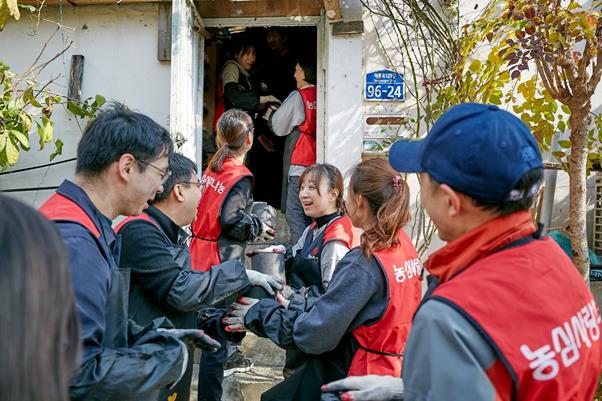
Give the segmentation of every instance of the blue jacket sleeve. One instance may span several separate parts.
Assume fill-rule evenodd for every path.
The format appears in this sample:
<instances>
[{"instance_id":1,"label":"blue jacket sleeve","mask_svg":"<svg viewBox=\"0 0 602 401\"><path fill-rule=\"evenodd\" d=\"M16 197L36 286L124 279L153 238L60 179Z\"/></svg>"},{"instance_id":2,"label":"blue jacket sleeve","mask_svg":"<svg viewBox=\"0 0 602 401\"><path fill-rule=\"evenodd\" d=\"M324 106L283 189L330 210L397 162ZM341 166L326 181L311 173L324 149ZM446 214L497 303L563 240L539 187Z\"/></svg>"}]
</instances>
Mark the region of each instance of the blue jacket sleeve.
<instances>
[{"instance_id":1,"label":"blue jacket sleeve","mask_svg":"<svg viewBox=\"0 0 602 401\"><path fill-rule=\"evenodd\" d=\"M182 367L187 358L187 351L185 346L173 336L157 332L151 328L139 334L127 348L113 349L103 347L103 338L105 331L106 303L110 285L111 275L110 267L99 250L94 238L80 226L72 224L61 224L59 226L69 253L71 274L76 301L82 327L83 355L81 366L72 379L70 386L70 396L72 400L95 400L118 399L125 400L147 395L178 380L182 372Z\"/></svg>"},{"instance_id":2,"label":"blue jacket sleeve","mask_svg":"<svg viewBox=\"0 0 602 401\"><path fill-rule=\"evenodd\" d=\"M333 350L345 335L361 325L379 319L386 307L386 284L385 279L379 267L367 262L357 249L350 252L339 262L330 285L325 294L320 297L307 312L303 312L303 308L285 308L272 300L262 300L251 308L245 317L245 325L252 331L261 336L266 336L283 348L298 349L309 354L320 354Z\"/></svg>"}]
</instances>

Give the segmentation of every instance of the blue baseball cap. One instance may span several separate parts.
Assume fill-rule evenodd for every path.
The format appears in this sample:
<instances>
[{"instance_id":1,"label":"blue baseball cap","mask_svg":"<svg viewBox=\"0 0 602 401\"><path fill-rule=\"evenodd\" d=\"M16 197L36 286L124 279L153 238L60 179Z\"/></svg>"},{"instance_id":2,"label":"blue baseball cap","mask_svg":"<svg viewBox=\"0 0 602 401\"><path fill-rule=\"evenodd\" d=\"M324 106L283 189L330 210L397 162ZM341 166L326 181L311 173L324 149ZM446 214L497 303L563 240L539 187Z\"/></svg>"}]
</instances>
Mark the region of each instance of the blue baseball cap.
<instances>
[{"instance_id":1,"label":"blue baseball cap","mask_svg":"<svg viewBox=\"0 0 602 401\"><path fill-rule=\"evenodd\" d=\"M425 172L437 182L447 184L455 190L485 202L498 203L506 201L514 201L533 196L539 188L540 182L525 191L513 190L520 178L530 170L543 167L541 154L533 135L527 126L518 118L512 114L493 105L486 104L464 103L453 107L444 113L435 123L426 137L420 140L401 139L394 143L389 152L389 161L393 168L400 172L415 173Z\"/></svg>"}]
</instances>

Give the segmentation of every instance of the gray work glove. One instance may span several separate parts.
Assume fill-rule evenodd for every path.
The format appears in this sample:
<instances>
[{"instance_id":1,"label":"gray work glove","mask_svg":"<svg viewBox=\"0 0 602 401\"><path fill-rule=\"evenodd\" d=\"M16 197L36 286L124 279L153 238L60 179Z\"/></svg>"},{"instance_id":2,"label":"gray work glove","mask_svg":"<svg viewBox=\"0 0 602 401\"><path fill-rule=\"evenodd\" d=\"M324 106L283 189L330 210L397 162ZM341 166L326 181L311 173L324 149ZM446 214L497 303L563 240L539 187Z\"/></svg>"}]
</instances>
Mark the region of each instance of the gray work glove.
<instances>
[{"instance_id":1,"label":"gray work glove","mask_svg":"<svg viewBox=\"0 0 602 401\"><path fill-rule=\"evenodd\" d=\"M230 309L227 317L221 320L226 325L225 330L229 332L235 332L246 331L246 328L244 324L244 319L249 310L259 301L257 299L245 297L239 297L237 301L230 306Z\"/></svg>"},{"instance_id":2,"label":"gray work glove","mask_svg":"<svg viewBox=\"0 0 602 401\"><path fill-rule=\"evenodd\" d=\"M321 389L324 392L342 392L340 398L344 401L378 401L403 400L404 387L402 379L398 377L374 375L369 375L365 376L353 376L323 385Z\"/></svg>"},{"instance_id":3,"label":"gray work glove","mask_svg":"<svg viewBox=\"0 0 602 401\"><path fill-rule=\"evenodd\" d=\"M271 241L275 238L276 234L276 232L273 228L266 224L266 223L262 222L262 227L261 232L256 238L256 240L266 242Z\"/></svg>"},{"instance_id":4,"label":"gray work glove","mask_svg":"<svg viewBox=\"0 0 602 401\"><path fill-rule=\"evenodd\" d=\"M165 329L161 328L156 330L159 331L164 332L172 335L177 338L184 343L189 344L202 349L204 351L211 352L215 352L222 347L220 343L209 336L205 334L203 330L193 329Z\"/></svg>"},{"instance_id":5,"label":"gray work glove","mask_svg":"<svg viewBox=\"0 0 602 401\"><path fill-rule=\"evenodd\" d=\"M275 294L274 290L282 290L282 284L280 278L272 276L259 272L251 270L247 270L247 275L250 281L253 286L259 286L266 290L271 296Z\"/></svg>"},{"instance_id":6,"label":"gray work glove","mask_svg":"<svg viewBox=\"0 0 602 401\"><path fill-rule=\"evenodd\" d=\"M267 96L260 96L260 104L273 103L281 103L281 101L277 98L275 96L269 95L265 95Z\"/></svg>"}]
</instances>

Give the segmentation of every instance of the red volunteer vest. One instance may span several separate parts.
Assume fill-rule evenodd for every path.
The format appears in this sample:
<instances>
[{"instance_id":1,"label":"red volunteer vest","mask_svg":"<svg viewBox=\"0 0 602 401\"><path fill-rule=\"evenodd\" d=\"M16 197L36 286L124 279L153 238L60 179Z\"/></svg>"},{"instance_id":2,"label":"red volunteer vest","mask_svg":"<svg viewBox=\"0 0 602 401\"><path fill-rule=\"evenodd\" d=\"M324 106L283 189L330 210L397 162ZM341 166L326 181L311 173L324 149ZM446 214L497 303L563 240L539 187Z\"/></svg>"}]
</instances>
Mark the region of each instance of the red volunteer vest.
<instances>
[{"instance_id":1,"label":"red volunteer vest","mask_svg":"<svg viewBox=\"0 0 602 401\"><path fill-rule=\"evenodd\" d=\"M373 253L386 277L388 294L388 302L384 313L380 320L368 326L360 326L352 332L360 347L354 355L347 376L357 376L373 374L401 377L402 357L411 327L413 316L421 301L422 268L416 250L404 231L400 230L398 235L400 243L398 247L381 250Z\"/></svg>"},{"instance_id":2,"label":"red volunteer vest","mask_svg":"<svg viewBox=\"0 0 602 401\"><path fill-rule=\"evenodd\" d=\"M602 358L600 335L600 314L591 293L570 260L551 238L545 237L525 244L505 249L479 260L454 277L438 286L433 293L433 297L451 306L465 316L484 336L491 345L506 369L493 368L487 371L500 399L509 399L508 372L514 384L512 399L533 401L592 400L598 382Z\"/></svg>"},{"instance_id":3,"label":"red volunteer vest","mask_svg":"<svg viewBox=\"0 0 602 401\"><path fill-rule=\"evenodd\" d=\"M39 207L39 212L49 219L55 221L69 221L79 223L97 238L101 236L100 232L93 221L79 205L69 198L57 193L55 193Z\"/></svg>"},{"instance_id":4,"label":"red volunteer vest","mask_svg":"<svg viewBox=\"0 0 602 401\"><path fill-rule=\"evenodd\" d=\"M316 121L317 109L316 94L317 90L316 86L311 86L299 90L305 109L305 121L298 127L301 133L292 152L290 164L294 165L309 166L316 163Z\"/></svg>"},{"instance_id":5,"label":"red volunteer vest","mask_svg":"<svg viewBox=\"0 0 602 401\"><path fill-rule=\"evenodd\" d=\"M339 241L345 245L349 250L359 245L360 241L360 236L355 228L354 228L350 219L347 215L343 215L330 222L324 231L323 236L323 240L315 247L310 252L311 256L318 257L327 243L333 241ZM314 221L310 226L310 232L308 232L308 236L312 236L311 231L316 228L316 224Z\"/></svg>"},{"instance_id":6,"label":"red volunteer vest","mask_svg":"<svg viewBox=\"0 0 602 401\"><path fill-rule=\"evenodd\" d=\"M192 225L193 238L190 245L191 261L192 270L210 271L211 267L221 262L217 241L222 231L220 224L220 217L222 205L233 186L244 177L252 177L251 171L230 156L224 161L222 171L213 173L210 169L206 170L201 180L203 191L197 210L197 216Z\"/></svg>"},{"instance_id":7,"label":"red volunteer vest","mask_svg":"<svg viewBox=\"0 0 602 401\"><path fill-rule=\"evenodd\" d=\"M114 230L116 234L127 224L132 221L139 220L144 220L149 222L160 228L158 224L147 214L146 213L142 213L139 215L133 216L129 216L124 219L118 224L115 226Z\"/></svg>"}]
</instances>

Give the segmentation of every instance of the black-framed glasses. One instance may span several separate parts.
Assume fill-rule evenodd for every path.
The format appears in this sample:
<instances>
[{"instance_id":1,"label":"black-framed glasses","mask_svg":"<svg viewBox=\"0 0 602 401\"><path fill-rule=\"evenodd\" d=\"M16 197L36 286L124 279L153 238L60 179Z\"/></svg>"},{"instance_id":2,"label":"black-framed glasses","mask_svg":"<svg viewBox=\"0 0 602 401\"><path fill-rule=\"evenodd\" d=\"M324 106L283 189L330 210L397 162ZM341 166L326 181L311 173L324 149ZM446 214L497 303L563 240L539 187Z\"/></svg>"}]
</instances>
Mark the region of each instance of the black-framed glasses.
<instances>
[{"instance_id":1,"label":"black-framed glasses","mask_svg":"<svg viewBox=\"0 0 602 401\"><path fill-rule=\"evenodd\" d=\"M193 185L200 189L202 186L202 185L201 181L182 181L178 183L180 184L184 184Z\"/></svg>"},{"instance_id":2,"label":"black-framed glasses","mask_svg":"<svg viewBox=\"0 0 602 401\"><path fill-rule=\"evenodd\" d=\"M162 184L166 182L168 180L172 173L170 169L169 168L165 170L162 169L154 165L153 164L140 159L136 158L137 161L147 166L151 167L160 173L161 178L161 182Z\"/></svg>"}]
</instances>

